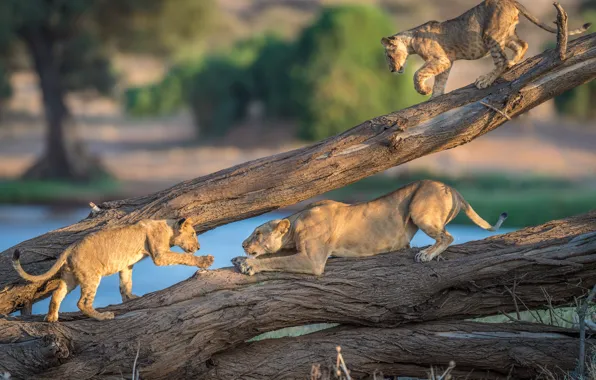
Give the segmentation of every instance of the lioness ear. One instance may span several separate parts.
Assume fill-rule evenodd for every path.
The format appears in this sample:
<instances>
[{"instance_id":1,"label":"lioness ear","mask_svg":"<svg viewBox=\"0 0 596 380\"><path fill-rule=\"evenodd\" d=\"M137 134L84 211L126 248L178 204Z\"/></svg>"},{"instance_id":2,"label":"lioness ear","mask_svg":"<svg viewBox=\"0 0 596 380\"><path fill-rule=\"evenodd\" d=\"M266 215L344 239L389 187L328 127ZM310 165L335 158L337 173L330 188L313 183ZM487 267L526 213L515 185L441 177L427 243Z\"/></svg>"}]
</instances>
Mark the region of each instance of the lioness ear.
<instances>
[{"instance_id":1,"label":"lioness ear","mask_svg":"<svg viewBox=\"0 0 596 380\"><path fill-rule=\"evenodd\" d=\"M386 47L390 47L395 45L393 37L383 37L381 40L382 45Z\"/></svg>"},{"instance_id":2,"label":"lioness ear","mask_svg":"<svg viewBox=\"0 0 596 380\"><path fill-rule=\"evenodd\" d=\"M186 221L188 219L184 218L179 219L175 224L176 229L177 228L181 228Z\"/></svg>"},{"instance_id":3,"label":"lioness ear","mask_svg":"<svg viewBox=\"0 0 596 380\"><path fill-rule=\"evenodd\" d=\"M182 226L188 226L192 227L194 224L194 223L193 219L189 217L190 218L186 218L182 224Z\"/></svg>"},{"instance_id":4,"label":"lioness ear","mask_svg":"<svg viewBox=\"0 0 596 380\"><path fill-rule=\"evenodd\" d=\"M288 231L290 227L290 221L287 219L282 219L278 224L275 229L279 234L283 235L288 232Z\"/></svg>"}]
</instances>

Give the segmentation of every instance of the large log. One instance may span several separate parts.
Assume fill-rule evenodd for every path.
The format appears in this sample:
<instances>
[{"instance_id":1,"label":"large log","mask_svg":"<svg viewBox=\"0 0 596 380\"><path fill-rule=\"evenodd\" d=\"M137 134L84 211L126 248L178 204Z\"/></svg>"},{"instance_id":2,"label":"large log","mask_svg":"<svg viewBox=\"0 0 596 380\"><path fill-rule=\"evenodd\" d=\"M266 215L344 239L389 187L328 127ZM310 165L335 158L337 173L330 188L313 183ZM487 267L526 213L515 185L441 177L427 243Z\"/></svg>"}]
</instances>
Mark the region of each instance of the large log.
<instances>
[{"instance_id":1,"label":"large log","mask_svg":"<svg viewBox=\"0 0 596 380\"><path fill-rule=\"evenodd\" d=\"M322 379L335 378L332 373L336 363L336 345L341 346L341 352L353 379L373 379L374 373L395 376L409 376L426 379L432 365L437 373L442 373L452 360L456 365L452 373L456 378L479 379L534 379L548 371L560 375L575 368L578 357L578 331L537 324L518 323L498 324L450 321L407 325L393 329L383 328L359 328L339 327L300 337L276 339L243 344L233 349L214 356L210 361L210 369L205 378L223 380L306 379L313 364L319 365ZM596 339L589 339L588 344L596 344Z\"/></svg>"},{"instance_id":2,"label":"large log","mask_svg":"<svg viewBox=\"0 0 596 380\"><path fill-rule=\"evenodd\" d=\"M196 230L202 232L223 224L257 215L304 200L422 156L466 143L500 126L511 117L524 113L539 104L596 77L596 35L591 34L578 39L569 44L567 61L560 61L557 51L551 50L526 60L512 69L490 88L482 90L469 86L415 106L367 121L342 134L304 148L253 161L206 176L181 183L169 189L148 196L101 204L104 211L75 224L24 242L17 246L24 252L22 259L26 270L33 273L46 271L66 246L107 225L128 224L147 218L168 218L191 215L197 222ZM10 258L15 246L0 254L0 314L7 314L27 305L45 293L44 283L25 284L11 267Z\"/></svg>"},{"instance_id":3,"label":"large log","mask_svg":"<svg viewBox=\"0 0 596 380\"><path fill-rule=\"evenodd\" d=\"M413 262L414 249L360 259L330 259L323 277L281 273L258 274L252 277L241 275L229 268L201 273L186 281L127 303L109 307L118 316L113 320L99 322L75 313L60 314L62 322L55 324L42 323L40 317L0 319L0 368L22 378L32 378L87 379L96 376L118 375L129 372L140 344L139 362L143 379L200 378L210 372L210 357L264 332L286 327L323 322L380 327L395 327L411 322L463 319L514 311L516 307L536 308L546 306L545 291L554 306L571 303L596 282L596 211L587 214L449 248L444 255L448 260L423 264Z\"/></svg>"}]
</instances>

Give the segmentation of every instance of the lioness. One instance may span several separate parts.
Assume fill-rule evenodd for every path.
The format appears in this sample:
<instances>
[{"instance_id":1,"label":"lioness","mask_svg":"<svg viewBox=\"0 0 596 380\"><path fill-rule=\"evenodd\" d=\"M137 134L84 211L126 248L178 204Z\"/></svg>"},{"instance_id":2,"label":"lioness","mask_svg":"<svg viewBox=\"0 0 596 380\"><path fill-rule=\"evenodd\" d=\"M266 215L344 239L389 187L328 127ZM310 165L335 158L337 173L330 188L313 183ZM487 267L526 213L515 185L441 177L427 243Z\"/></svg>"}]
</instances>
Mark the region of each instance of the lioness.
<instances>
[{"instance_id":1,"label":"lioness","mask_svg":"<svg viewBox=\"0 0 596 380\"><path fill-rule=\"evenodd\" d=\"M530 21L541 28L552 33L558 33L556 28L546 25L530 14L519 2L512 0L487 0L456 18L442 22L432 21L389 37L383 37L381 42L385 48L386 57L391 71L402 73L409 54L417 54L425 60L425 64L417 71L414 77L415 88L421 95L428 95L432 89L424 83L428 78L435 77L431 98L443 94L452 64L457 60L474 60L484 57L490 52L496 67L493 71L478 78L475 82L477 88L487 88L506 70L521 60L528 48L528 44L517 36L516 31L520 12ZM583 33L592 25L588 23L575 30L569 31L569 35ZM506 46L514 52L513 58L508 61L505 51Z\"/></svg>"},{"instance_id":2,"label":"lioness","mask_svg":"<svg viewBox=\"0 0 596 380\"><path fill-rule=\"evenodd\" d=\"M254 257L278 252L283 249L296 250L297 254L284 257L260 258L235 257L232 262L242 273L250 275L265 271L281 271L319 275L323 273L326 262L330 255L338 257L364 257L397 250L408 247L411 240L419 228L429 236L436 240L435 244L419 252L415 257L416 261L427 262L441 254L454 239L444 228L462 209L475 224L488 231L496 231L508 216L505 212L501 214L496 224L492 226L478 215L456 190L442 183L425 179L409 184L389 194L372 201L353 205L332 201L315 202L284 220L273 220L258 227L242 244L246 254Z\"/></svg>"},{"instance_id":3,"label":"lioness","mask_svg":"<svg viewBox=\"0 0 596 380\"><path fill-rule=\"evenodd\" d=\"M89 235L80 241L69 246L58 258L49 271L41 275L30 275L24 271L19 261L20 253L18 249L13 253L13 266L22 278L32 282L47 281L60 271L60 280L52 296L46 320L50 322L57 322L60 305L65 296L77 286L81 285L81 295L77 305L84 314L98 320L114 319L114 314L110 312L100 313L93 308L93 301L101 278L118 272L120 277L120 291L123 302L137 297L132 292L132 266L148 255L156 265L161 266L178 264L206 268L213 263L213 256L196 256L192 254L200 248L191 218L177 220L144 220L132 225L109 228ZM180 254L170 251L173 246L180 246L186 253Z\"/></svg>"}]
</instances>

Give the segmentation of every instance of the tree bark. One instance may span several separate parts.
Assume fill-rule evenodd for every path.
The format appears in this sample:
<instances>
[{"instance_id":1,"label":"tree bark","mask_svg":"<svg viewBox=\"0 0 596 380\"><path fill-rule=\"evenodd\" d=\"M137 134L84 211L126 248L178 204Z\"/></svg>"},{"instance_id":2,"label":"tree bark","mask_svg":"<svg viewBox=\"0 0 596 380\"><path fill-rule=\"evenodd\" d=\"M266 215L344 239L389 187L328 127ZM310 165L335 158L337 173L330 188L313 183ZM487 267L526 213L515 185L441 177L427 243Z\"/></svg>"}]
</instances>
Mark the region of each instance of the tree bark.
<instances>
[{"instance_id":1,"label":"tree bark","mask_svg":"<svg viewBox=\"0 0 596 380\"><path fill-rule=\"evenodd\" d=\"M197 221L197 232L203 232L221 225L261 214L304 200L422 156L464 144L502 125L508 119L492 108L500 109L510 116L519 115L541 103L596 77L596 35L588 35L571 42L568 49L569 58L561 62L555 49L526 60L509 71L489 89L479 90L472 86L457 90L416 106L370 120L339 135L304 148L252 161L199 178L183 182L173 187L151 195L119 201L107 202L100 205L104 211L75 224L24 242L3 252L0 256L0 313L10 313L37 300L47 283L25 284L11 268L10 258L16 246L21 249L26 270L33 273L46 271L66 246L107 225L129 224L147 218L170 218L191 216Z\"/></svg>"},{"instance_id":2,"label":"tree bark","mask_svg":"<svg viewBox=\"0 0 596 380\"><path fill-rule=\"evenodd\" d=\"M34 66L38 75L43 100L44 110L47 125L46 132L45 152L24 174L24 178L43 179L89 180L106 174L104 170L97 159L89 155L76 134L75 126L65 101L65 92L61 82L58 63L55 56L54 49L55 42L50 32L39 27L23 29L20 34L24 41L33 60Z\"/></svg>"},{"instance_id":3,"label":"tree bark","mask_svg":"<svg viewBox=\"0 0 596 380\"><path fill-rule=\"evenodd\" d=\"M549 295L553 305L570 304L596 282L596 215L595 211L576 217L557 221L480 241L450 247L445 253L446 261L422 264L413 262L414 249L359 259L330 259L324 274L319 277L281 273L258 274L252 277L241 275L230 269L204 272L169 288L123 304L107 307L117 315L114 320L100 322L86 318L78 313L63 313L59 324L42 323L40 316L0 320L0 368L20 377L31 378L87 379L97 376L117 376L130 370L139 346L139 362L143 379L202 378L209 374L212 356L265 332L287 327L324 322L391 328L413 322L464 319L515 311L516 307L538 308L547 305L545 294Z\"/></svg>"},{"instance_id":4,"label":"tree bark","mask_svg":"<svg viewBox=\"0 0 596 380\"><path fill-rule=\"evenodd\" d=\"M336 346L341 346L341 352L353 379L373 379L374 373L396 376L409 376L426 379L431 367L440 374L454 361L456 366L452 373L455 378L482 379L535 379L546 370L560 375L575 368L578 356L578 331L536 324L520 323L497 324L468 322L433 322L390 328L359 328L337 327L301 337L276 339L243 344L231 350L213 356L209 362L210 370L203 378L224 380L277 379L306 379L314 363L320 365L321 379L335 379L333 372L336 359ZM596 343L593 338L590 343Z\"/></svg>"}]
</instances>

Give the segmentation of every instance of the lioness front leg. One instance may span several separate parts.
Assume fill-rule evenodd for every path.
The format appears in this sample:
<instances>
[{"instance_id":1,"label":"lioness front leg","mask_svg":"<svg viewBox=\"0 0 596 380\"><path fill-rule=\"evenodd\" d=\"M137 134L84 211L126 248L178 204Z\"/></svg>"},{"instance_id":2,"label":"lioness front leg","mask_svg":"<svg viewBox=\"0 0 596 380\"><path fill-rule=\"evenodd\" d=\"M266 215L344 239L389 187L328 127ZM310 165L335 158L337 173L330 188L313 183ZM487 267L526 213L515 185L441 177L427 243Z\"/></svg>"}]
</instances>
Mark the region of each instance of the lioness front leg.
<instances>
[{"instance_id":1,"label":"lioness front leg","mask_svg":"<svg viewBox=\"0 0 596 380\"><path fill-rule=\"evenodd\" d=\"M132 270L133 266L132 265L125 269L119 272L119 277L120 281L119 286L122 299L123 302L139 297L132 293Z\"/></svg>"},{"instance_id":2,"label":"lioness front leg","mask_svg":"<svg viewBox=\"0 0 596 380\"><path fill-rule=\"evenodd\" d=\"M314 239L306 242L298 238L298 253L294 255L275 258L258 259L254 258L240 257L235 258L231 261L243 274L252 275L256 273L268 271L276 271L305 274L320 275L324 272L324 268L328 257L327 248Z\"/></svg>"},{"instance_id":3,"label":"lioness front leg","mask_svg":"<svg viewBox=\"0 0 596 380\"><path fill-rule=\"evenodd\" d=\"M315 263L306 255L302 253L297 253L299 254L277 258L269 258L263 259L243 257L237 257L232 260L232 262L237 269L242 273L251 276L256 273L263 272L272 271L294 273L318 275L323 273L324 267Z\"/></svg>"},{"instance_id":4,"label":"lioness front leg","mask_svg":"<svg viewBox=\"0 0 596 380\"><path fill-rule=\"evenodd\" d=\"M163 252L151 253L151 257L156 266L180 265L195 266L200 268L205 269L212 265L214 260L214 257L210 255L202 256L196 256L190 253L179 254L171 251L161 251Z\"/></svg>"}]
</instances>

